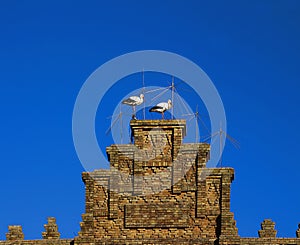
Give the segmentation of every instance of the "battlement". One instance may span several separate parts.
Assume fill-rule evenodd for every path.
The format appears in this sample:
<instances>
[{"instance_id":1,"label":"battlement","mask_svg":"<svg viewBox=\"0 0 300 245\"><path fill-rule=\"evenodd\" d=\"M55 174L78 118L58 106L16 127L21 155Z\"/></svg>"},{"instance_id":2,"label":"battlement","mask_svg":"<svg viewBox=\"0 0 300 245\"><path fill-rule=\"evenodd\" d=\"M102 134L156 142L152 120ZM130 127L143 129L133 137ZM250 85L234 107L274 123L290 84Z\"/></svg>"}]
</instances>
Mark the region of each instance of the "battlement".
<instances>
[{"instance_id":1,"label":"battlement","mask_svg":"<svg viewBox=\"0 0 300 245\"><path fill-rule=\"evenodd\" d=\"M60 233L58 232L58 228L56 223L56 219L53 217L49 217L48 220L48 224L44 225L45 230L42 234L43 239L41 240L24 240L24 236L22 228L22 226L18 225L16 225L8 226L8 231L6 234L6 241L0 241L0 245L20 245L24 244L29 245L62 245L68 245L72 244L73 239L60 239Z\"/></svg>"},{"instance_id":2,"label":"battlement","mask_svg":"<svg viewBox=\"0 0 300 245\"><path fill-rule=\"evenodd\" d=\"M24 235L22 230L22 226L18 225L8 226L8 233L6 233L6 241L0 241L0 245L60 245L74 245L74 239L60 239L60 235L58 231L55 219L56 218L50 217L48 219L48 224L44 225L46 231L42 233L43 239L41 240L24 240ZM261 230L258 231L259 237L257 238L251 238L227 239L224 244L256 245L300 245L300 223L296 232L296 238L277 238L276 236L275 223L269 219L265 219L261 224ZM162 244L166 243L171 244L178 244L179 241L181 245L182 244L207 244L205 243L199 243L199 239L192 239L181 241L177 238L167 239L156 239L157 243L153 243L153 240L149 238L143 238L143 244ZM103 239L101 244L123 244L124 242L128 242L128 244L140 244L134 239L121 239L112 238L110 239ZM83 215L83 219L85 222L92 221L92 216ZM141 210L142 206L133 212L138 213L144 212ZM135 224L141 223L143 225L142 220L138 220ZM89 244L87 243L75 243L78 244ZM162 210L163 213L168 211L166 210ZM184 216L180 219L184 221ZM132 228L136 228L135 226Z\"/></svg>"}]
</instances>

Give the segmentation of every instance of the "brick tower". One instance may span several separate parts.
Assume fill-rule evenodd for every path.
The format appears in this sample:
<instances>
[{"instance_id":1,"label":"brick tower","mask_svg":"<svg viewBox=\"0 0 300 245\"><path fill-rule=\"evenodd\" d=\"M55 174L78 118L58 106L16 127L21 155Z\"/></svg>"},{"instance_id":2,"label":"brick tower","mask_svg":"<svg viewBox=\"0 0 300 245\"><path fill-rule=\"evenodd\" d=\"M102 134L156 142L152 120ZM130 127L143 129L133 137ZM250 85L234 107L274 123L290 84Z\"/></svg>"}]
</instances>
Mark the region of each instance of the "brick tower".
<instances>
[{"instance_id":1,"label":"brick tower","mask_svg":"<svg viewBox=\"0 0 300 245\"><path fill-rule=\"evenodd\" d=\"M135 144L113 145L106 148L111 167L110 170L99 170L89 173L83 173L82 177L86 187L86 210L78 237L74 239L76 244L155 244L214 244L218 241L222 244L222 239L229 236L232 242L239 239L233 218L233 214L229 212L230 206L230 185L233 179L233 169L229 168L206 169L206 163L209 158L210 147L207 143L187 144L182 143L183 138L186 134L186 124L184 120L132 120L130 124Z\"/></svg>"}]
</instances>

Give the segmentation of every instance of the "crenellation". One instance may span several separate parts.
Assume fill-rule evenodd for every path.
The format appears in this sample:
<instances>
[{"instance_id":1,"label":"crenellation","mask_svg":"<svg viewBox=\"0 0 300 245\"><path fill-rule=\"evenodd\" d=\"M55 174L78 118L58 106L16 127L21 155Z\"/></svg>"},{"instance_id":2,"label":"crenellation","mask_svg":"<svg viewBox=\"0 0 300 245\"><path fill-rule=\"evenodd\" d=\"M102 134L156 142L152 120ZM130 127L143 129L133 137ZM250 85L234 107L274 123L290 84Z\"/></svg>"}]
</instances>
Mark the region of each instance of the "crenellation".
<instances>
[{"instance_id":1,"label":"crenellation","mask_svg":"<svg viewBox=\"0 0 300 245\"><path fill-rule=\"evenodd\" d=\"M24 235L22 230L22 226L18 225L11 225L13 226L8 226L8 228L9 232L7 233L6 234L6 239L9 241L15 241L24 240Z\"/></svg>"},{"instance_id":2,"label":"crenellation","mask_svg":"<svg viewBox=\"0 0 300 245\"><path fill-rule=\"evenodd\" d=\"M43 239L60 239L60 233L58 231L58 227L56 223L56 219L53 217L48 217L48 224L44 224L45 232L42 232L42 235Z\"/></svg>"},{"instance_id":3,"label":"crenellation","mask_svg":"<svg viewBox=\"0 0 300 245\"><path fill-rule=\"evenodd\" d=\"M262 238L271 238L276 237L277 231L275 229L275 222L274 222L270 219L265 219L261 224L261 230L258 231L259 237Z\"/></svg>"}]
</instances>

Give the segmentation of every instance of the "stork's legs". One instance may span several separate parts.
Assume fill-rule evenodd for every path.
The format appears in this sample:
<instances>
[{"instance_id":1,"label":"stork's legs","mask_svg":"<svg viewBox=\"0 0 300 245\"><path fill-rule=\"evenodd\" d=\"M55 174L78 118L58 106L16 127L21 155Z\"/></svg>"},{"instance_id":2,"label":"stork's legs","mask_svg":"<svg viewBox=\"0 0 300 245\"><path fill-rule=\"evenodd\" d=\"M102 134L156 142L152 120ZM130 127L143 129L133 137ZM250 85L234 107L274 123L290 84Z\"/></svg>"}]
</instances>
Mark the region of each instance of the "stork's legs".
<instances>
[{"instance_id":1,"label":"stork's legs","mask_svg":"<svg viewBox=\"0 0 300 245\"><path fill-rule=\"evenodd\" d=\"M162 118L164 121L164 112L162 112Z\"/></svg>"},{"instance_id":2,"label":"stork's legs","mask_svg":"<svg viewBox=\"0 0 300 245\"><path fill-rule=\"evenodd\" d=\"M136 120L136 110L135 106L131 107L133 108L133 112L132 117L133 120Z\"/></svg>"}]
</instances>

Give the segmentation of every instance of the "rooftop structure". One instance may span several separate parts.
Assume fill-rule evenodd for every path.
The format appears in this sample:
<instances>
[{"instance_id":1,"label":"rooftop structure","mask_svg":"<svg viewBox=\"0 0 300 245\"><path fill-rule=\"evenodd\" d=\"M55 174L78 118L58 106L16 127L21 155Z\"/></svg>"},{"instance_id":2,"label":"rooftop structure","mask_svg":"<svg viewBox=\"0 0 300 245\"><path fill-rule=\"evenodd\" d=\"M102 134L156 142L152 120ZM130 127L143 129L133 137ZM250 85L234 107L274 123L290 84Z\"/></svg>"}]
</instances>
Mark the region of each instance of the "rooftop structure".
<instances>
[{"instance_id":1,"label":"rooftop structure","mask_svg":"<svg viewBox=\"0 0 300 245\"><path fill-rule=\"evenodd\" d=\"M249 245L271 245L275 244L290 245L300 245L300 225L295 238L276 238L275 223L270 220L264 220L258 233L259 237L255 238L241 238L238 233L234 216L230 209L230 194L231 184L234 179L234 170L230 168L207 168L206 164L209 159L210 145L206 143L197 143L183 144L183 139L186 134L186 124L184 120L132 120L130 124L134 140L133 144L112 145L107 148L107 153L110 164L110 170L96 170L92 172L84 172L82 176L86 192L86 204L78 236L70 239L60 239L60 235L54 218L49 218L41 240L25 240L21 226L10 226L7 235L7 241L0 241L0 245L16 244L39 245L45 244L62 245L133 244L162 244Z\"/></svg>"}]
</instances>

